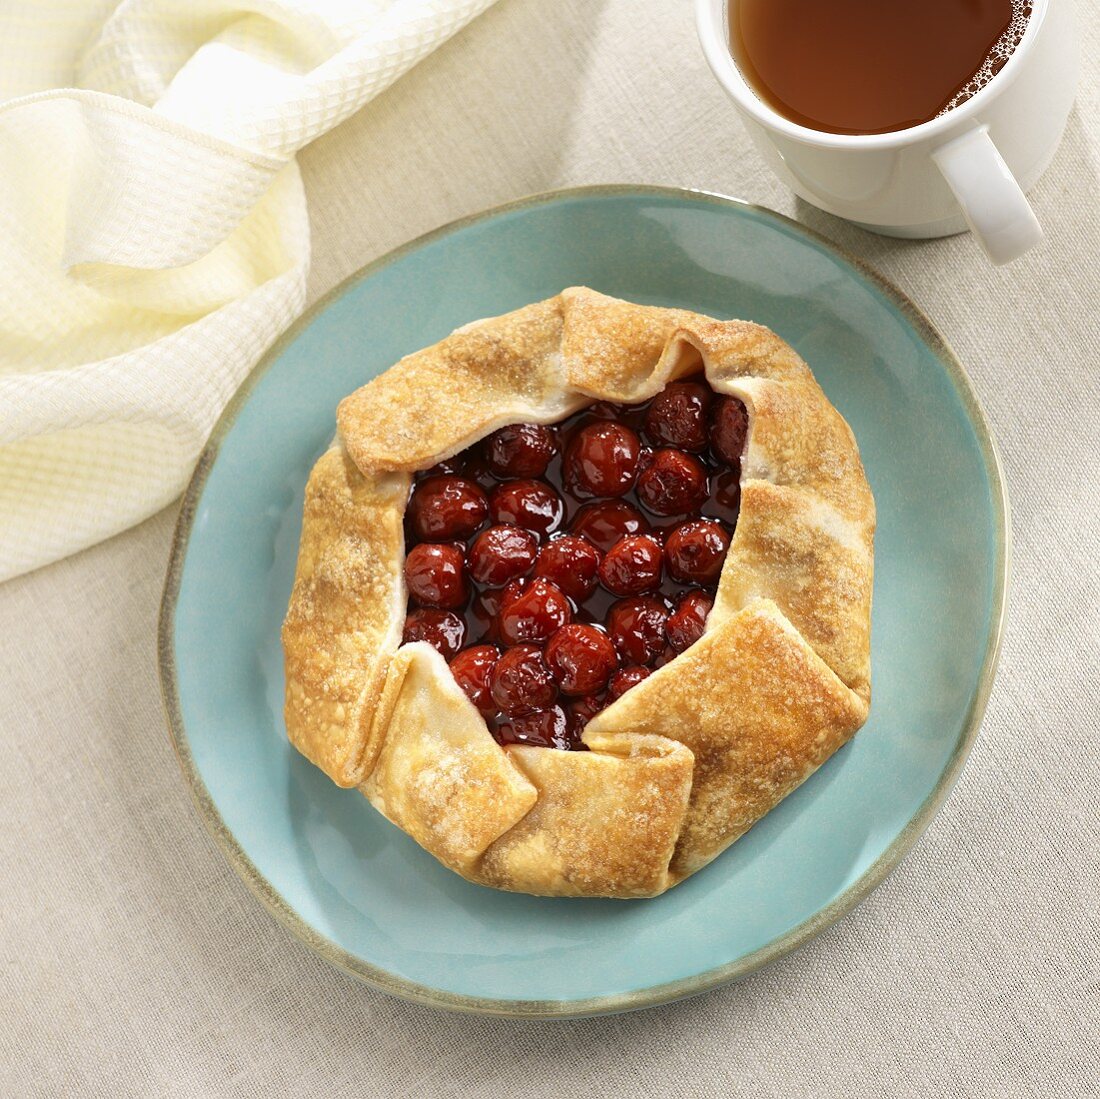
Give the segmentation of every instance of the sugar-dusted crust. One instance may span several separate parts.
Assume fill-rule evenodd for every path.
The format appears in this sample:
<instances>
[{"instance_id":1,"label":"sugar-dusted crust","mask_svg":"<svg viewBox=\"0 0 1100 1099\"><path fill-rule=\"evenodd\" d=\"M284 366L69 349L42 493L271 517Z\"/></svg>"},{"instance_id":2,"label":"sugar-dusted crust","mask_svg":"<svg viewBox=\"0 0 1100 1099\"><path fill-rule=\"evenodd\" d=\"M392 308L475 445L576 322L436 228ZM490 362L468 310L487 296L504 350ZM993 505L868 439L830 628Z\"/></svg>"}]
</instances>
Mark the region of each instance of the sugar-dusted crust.
<instances>
[{"instance_id":1,"label":"sugar-dusted crust","mask_svg":"<svg viewBox=\"0 0 1100 1099\"><path fill-rule=\"evenodd\" d=\"M369 774L375 755L368 752L369 735L389 660L399 644L406 609L402 570L404 549L402 519L411 480L406 474L362 474L339 444L335 444L316 462L306 488L302 534L292 595L282 631L286 677L285 720L292 744L341 786L356 786Z\"/></svg>"},{"instance_id":2,"label":"sugar-dusted crust","mask_svg":"<svg viewBox=\"0 0 1100 1099\"><path fill-rule=\"evenodd\" d=\"M657 895L674 883L669 868L692 790L693 752L672 738L632 734L629 738L612 733L588 741L593 751L583 752L512 746L503 751L530 782L539 795L529 814L487 849L473 880L500 888L547 895L639 897Z\"/></svg>"},{"instance_id":3,"label":"sugar-dusted crust","mask_svg":"<svg viewBox=\"0 0 1100 1099\"><path fill-rule=\"evenodd\" d=\"M405 358L340 403L337 442L317 463L307 493L300 560L284 631L287 668L287 729L294 744L341 785L358 785L377 807L447 866L481 884L539 894L635 897L657 894L709 862L818 767L864 723L869 705L874 506L852 433L793 349L760 325L617 301L581 287L512 313L468 324L438 344ZM713 389L741 398L750 416L740 515L704 638L598 715L584 731L588 752L498 746L433 649L399 643L405 605L401 523L411 472L428 467L509 422L555 422L595 399L640 402L701 365Z\"/></svg>"},{"instance_id":4,"label":"sugar-dusted crust","mask_svg":"<svg viewBox=\"0 0 1100 1099\"><path fill-rule=\"evenodd\" d=\"M836 676L770 600L756 599L714 628L677 658L635 687L588 723L583 740L591 745L616 732L626 743L655 736L680 741L695 756L691 796L670 869L677 880L695 871L715 857L805 779L865 722L868 706Z\"/></svg>"},{"instance_id":5,"label":"sugar-dusted crust","mask_svg":"<svg viewBox=\"0 0 1100 1099\"><path fill-rule=\"evenodd\" d=\"M337 418L340 434L353 460L365 471L420 470L454 454L503 425L518 422L549 422L560 419L584 403L569 394L562 363L562 311L558 298L526 307L500 318L468 324L438 344L408 356L340 403Z\"/></svg>"},{"instance_id":6,"label":"sugar-dusted crust","mask_svg":"<svg viewBox=\"0 0 1100 1099\"><path fill-rule=\"evenodd\" d=\"M390 665L387 692L392 695L386 716L386 733L375 765L362 790L382 813L453 870L466 874L476 873L481 856L498 838L520 823L537 802L537 790L498 747L482 718L457 685L439 654L423 642L404 646Z\"/></svg>"}]
</instances>

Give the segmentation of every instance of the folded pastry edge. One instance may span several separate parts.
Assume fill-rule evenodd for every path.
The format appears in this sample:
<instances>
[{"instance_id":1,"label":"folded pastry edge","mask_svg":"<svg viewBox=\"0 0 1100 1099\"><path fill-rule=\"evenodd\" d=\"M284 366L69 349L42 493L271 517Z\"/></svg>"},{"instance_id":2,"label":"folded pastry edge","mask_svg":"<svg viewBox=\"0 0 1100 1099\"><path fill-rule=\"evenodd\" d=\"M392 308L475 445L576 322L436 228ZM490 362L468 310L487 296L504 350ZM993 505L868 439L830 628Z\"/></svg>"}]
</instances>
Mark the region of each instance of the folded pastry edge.
<instances>
[{"instance_id":1,"label":"folded pastry edge","mask_svg":"<svg viewBox=\"0 0 1100 1099\"><path fill-rule=\"evenodd\" d=\"M867 601L848 610L869 620L874 518L873 504L851 430L825 397L803 360L774 333L750 322L716 320L691 313L618 301L583 287L571 287L556 297L506 315L470 323L437 345L415 353L340 403L338 446L365 479L404 476L406 499L409 472L449 456L498 426L524 418L552 423L594 399L644 401L668 382L702 366L713 388L744 400L750 419L741 490L752 496L755 481L766 491L821 496L811 476L815 470L790 446L792 415L822 431L816 435L835 449L852 451L858 485L851 507L832 498L824 500L866 543ZM528 365L534 348L545 358L532 381L524 375L517 383L528 390L492 407L488 396L474 429L462 401L450 408L428 384L431 407L452 431L434 450L410 459L399 453L407 438L403 426L389 418L385 430L395 430L389 458L372 450L370 410L390 403L382 386L372 395L369 390L409 360L417 360L420 382L445 379L450 360L440 349L458 336L474 340L490 367L515 344ZM375 774L384 755L409 669L400 663L408 646L399 645L403 604L393 612L386 638L372 650L356 701L344 714L345 759L300 735L288 705L287 726L294 744L342 786L372 787L385 807ZM551 757L634 758L620 735L592 729L594 753L567 753L496 745L478 711L461 695L491 743L486 749L509 761L516 790L524 792L515 807L528 799L521 778L535 791L535 799L471 860L471 850L440 859L473 881L531 892L572 892L569 874L557 873L546 890L532 880L510 885L503 877L505 847L517 866L520 833L533 831L539 795L532 774L576 766L553 761ZM847 691L851 688L792 619L791 606L781 606L762 585L741 583L735 593L726 580L732 562L739 559L738 524L719 587L719 597L704 638L762 597ZM661 892L718 854L717 850L696 865L672 868L674 849L658 882L648 877L645 891L612 892L589 879L575 895L643 896ZM673 758L680 769L672 786L681 791L683 766L691 760L685 798L691 798L696 761L691 749L671 737L632 733L632 743L647 736L676 746L658 758ZM625 330L633 339L609 367L596 351L612 348ZM865 683L854 684L864 714L847 735L864 723L869 698L869 669ZM460 693L439 657L438 679ZM835 750L835 746L785 791L793 789ZM650 677L653 682L684 659L683 654ZM393 588L394 606L405 597L400 577ZM673 844L678 849L687 811L684 807ZM404 552L403 539L395 552L399 571ZM616 711L621 698L593 722ZM405 505L403 499L398 510L398 529ZM494 333L514 324L514 333ZM839 526L827 518L820 527ZM500 844L493 858L483 857Z\"/></svg>"}]
</instances>

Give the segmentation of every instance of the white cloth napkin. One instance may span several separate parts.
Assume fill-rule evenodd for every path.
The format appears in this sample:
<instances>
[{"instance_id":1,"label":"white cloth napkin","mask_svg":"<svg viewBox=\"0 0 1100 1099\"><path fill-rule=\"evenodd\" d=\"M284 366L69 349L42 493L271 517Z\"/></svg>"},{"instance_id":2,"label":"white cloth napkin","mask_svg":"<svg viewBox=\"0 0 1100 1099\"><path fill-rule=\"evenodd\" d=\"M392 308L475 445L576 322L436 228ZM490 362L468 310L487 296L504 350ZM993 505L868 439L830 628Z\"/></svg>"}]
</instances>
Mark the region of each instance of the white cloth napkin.
<instances>
[{"instance_id":1,"label":"white cloth napkin","mask_svg":"<svg viewBox=\"0 0 1100 1099\"><path fill-rule=\"evenodd\" d=\"M129 527L167 504L181 491L216 418L255 361L303 307L310 254L306 201L294 153L351 114L487 7L493 0L57 0L9 0L0 7L0 581L47 563Z\"/></svg>"}]
</instances>

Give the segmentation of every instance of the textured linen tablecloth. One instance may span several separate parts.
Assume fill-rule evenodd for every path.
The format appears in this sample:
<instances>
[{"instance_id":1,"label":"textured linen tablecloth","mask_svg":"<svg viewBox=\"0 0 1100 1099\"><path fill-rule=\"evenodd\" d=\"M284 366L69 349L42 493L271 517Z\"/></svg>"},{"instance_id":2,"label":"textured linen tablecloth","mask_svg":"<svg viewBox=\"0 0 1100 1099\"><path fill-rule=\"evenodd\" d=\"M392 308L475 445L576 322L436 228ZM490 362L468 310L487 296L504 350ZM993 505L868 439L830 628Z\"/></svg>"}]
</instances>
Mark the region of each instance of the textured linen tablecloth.
<instances>
[{"instance_id":1,"label":"textured linen tablecloth","mask_svg":"<svg viewBox=\"0 0 1100 1099\"><path fill-rule=\"evenodd\" d=\"M991 419L1006 467L1013 510L1014 572L1002 663L982 732L956 790L917 847L883 886L830 932L743 982L682 1003L625 1016L561 1022L506 1021L455 1016L406 1004L360 985L315 957L269 917L221 858L193 809L164 730L155 663L155 625L176 508L98 547L0 587L0 954L0 1095L522 1095L987 1096L1100 1094L1100 130L1100 9L1090 0L1078 5L1085 69L1064 146L1031 197L1048 234L1044 246L1008 269L992 270L968 237L917 243L874 237L798 203L770 177L703 62L688 0L504 0L359 114L301 154L315 239L311 299L390 247L450 219L529 192L592 182L656 182L723 191L791 214L877 266L930 314L966 364Z\"/></svg>"}]
</instances>

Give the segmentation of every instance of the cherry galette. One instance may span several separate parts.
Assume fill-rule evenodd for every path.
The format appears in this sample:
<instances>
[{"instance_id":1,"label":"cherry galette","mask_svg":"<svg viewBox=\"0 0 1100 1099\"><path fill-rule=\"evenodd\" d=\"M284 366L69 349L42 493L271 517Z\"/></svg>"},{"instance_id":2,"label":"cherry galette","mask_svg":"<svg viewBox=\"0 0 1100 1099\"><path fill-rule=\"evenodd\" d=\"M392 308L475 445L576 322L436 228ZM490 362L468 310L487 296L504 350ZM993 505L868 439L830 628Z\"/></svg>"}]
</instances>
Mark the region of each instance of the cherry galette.
<instances>
[{"instance_id":1,"label":"cherry galette","mask_svg":"<svg viewBox=\"0 0 1100 1099\"><path fill-rule=\"evenodd\" d=\"M705 865L763 816L854 734L869 713L874 506L852 433L791 346L759 325L626 302L576 287L509 314L475 322L400 361L340 403L337 438L316 463L307 485L298 566L284 628L287 730L293 744L341 786L357 786L378 810L448 867L482 885L539 894L636 898L660 893Z\"/></svg>"}]
</instances>

